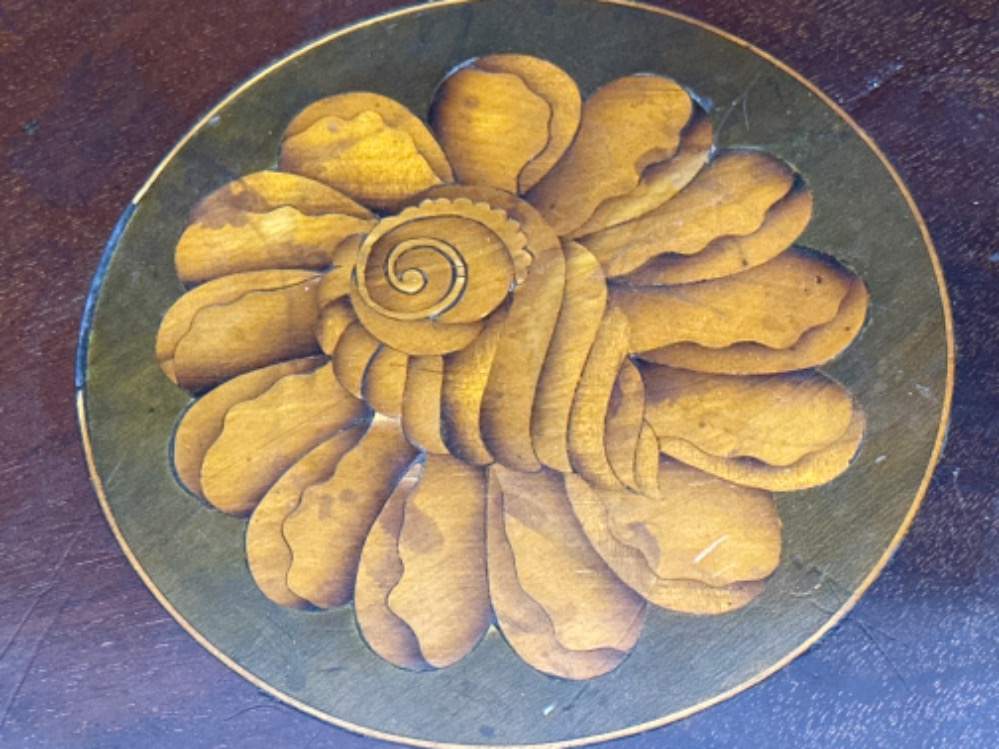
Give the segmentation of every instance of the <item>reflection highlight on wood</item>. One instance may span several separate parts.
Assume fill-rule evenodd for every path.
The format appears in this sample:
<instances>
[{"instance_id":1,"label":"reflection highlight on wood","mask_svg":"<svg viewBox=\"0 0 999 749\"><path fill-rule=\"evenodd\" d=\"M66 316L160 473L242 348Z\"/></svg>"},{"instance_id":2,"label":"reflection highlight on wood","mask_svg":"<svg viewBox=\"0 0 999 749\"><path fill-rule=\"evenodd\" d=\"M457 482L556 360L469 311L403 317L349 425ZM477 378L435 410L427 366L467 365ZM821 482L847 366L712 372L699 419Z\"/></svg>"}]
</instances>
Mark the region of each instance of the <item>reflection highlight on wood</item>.
<instances>
[{"instance_id":1,"label":"reflection highlight on wood","mask_svg":"<svg viewBox=\"0 0 999 749\"><path fill-rule=\"evenodd\" d=\"M179 482L223 512L250 516L245 537L248 568L261 591L278 605L302 608L353 605L360 633L373 652L398 667L419 671L448 667L469 654L491 626L528 665L554 677L590 680L623 664L652 608L705 617L752 605L781 561L781 524L771 492L817 487L846 471L863 438L864 410L842 386L812 369L836 357L861 332L869 299L862 279L830 258L795 245L811 217L813 198L804 175L762 150L713 151L710 116L676 80L642 73L607 82L583 101L570 75L546 60L522 55L489 55L460 64L442 82L429 106L428 124L397 102L372 92L335 93L304 108L283 133L277 169L253 172L209 194L195 209L175 251L179 277L189 286L161 322L155 353L168 377L199 396L180 421L172 449Z\"/></svg>"}]
</instances>

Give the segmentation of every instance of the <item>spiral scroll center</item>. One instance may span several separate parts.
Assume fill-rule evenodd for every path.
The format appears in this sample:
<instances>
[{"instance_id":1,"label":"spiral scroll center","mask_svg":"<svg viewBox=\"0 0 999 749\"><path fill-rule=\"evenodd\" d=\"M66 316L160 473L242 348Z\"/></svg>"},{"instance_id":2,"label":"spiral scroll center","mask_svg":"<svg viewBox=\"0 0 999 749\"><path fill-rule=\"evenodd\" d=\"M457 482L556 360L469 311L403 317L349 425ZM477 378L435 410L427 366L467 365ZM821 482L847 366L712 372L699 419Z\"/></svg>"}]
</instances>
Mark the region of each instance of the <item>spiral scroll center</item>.
<instances>
[{"instance_id":1,"label":"spiral scroll center","mask_svg":"<svg viewBox=\"0 0 999 749\"><path fill-rule=\"evenodd\" d=\"M447 260L450 266L450 276L454 281L452 288L467 277L466 269L456 248L444 241L432 238L420 238L400 242L386 258L385 267L386 276L392 288L402 293L412 295L418 294L424 290L428 283L427 271L417 267L400 268L400 262L408 252L433 252Z\"/></svg>"},{"instance_id":2,"label":"spiral scroll center","mask_svg":"<svg viewBox=\"0 0 999 749\"><path fill-rule=\"evenodd\" d=\"M403 239L377 253L382 255L381 262L368 269L372 270L380 265L380 270L358 285L358 290L365 303L380 313L397 320L414 320L430 318L445 312L456 304L464 292L468 276L465 260L459 250L448 242L438 238L424 236L408 239ZM400 294L415 301L421 296L428 297L413 305L394 303L390 294ZM427 263L429 257L437 258L435 262Z\"/></svg>"}]
</instances>

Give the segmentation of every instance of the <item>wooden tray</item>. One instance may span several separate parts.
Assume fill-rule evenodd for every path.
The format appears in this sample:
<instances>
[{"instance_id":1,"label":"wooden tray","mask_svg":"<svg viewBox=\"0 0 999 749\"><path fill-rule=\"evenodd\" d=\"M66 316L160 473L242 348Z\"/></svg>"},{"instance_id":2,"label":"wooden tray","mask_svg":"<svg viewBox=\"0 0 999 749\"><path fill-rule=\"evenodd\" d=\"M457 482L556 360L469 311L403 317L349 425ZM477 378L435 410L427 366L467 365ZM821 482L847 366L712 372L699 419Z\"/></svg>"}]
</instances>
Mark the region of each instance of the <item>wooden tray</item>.
<instances>
[{"instance_id":1,"label":"wooden tray","mask_svg":"<svg viewBox=\"0 0 999 749\"><path fill-rule=\"evenodd\" d=\"M106 515L132 564L164 605L206 648L251 681L297 707L353 731L423 745L501 745L585 743L633 733L699 710L764 678L807 648L849 609L887 561L918 508L940 447L949 408L953 362L949 310L937 260L919 214L894 170L850 118L804 79L745 43L683 17L633 4L571 0L555 3L484 1L441 3L394 13L329 35L277 62L240 87L204 117L159 167L122 216L94 280L78 362L78 402L91 473ZM350 90L374 91L392 97L422 117L447 71L474 57L513 51L551 60L572 76L585 96L604 83L640 71L670 76L695 93L713 121L716 146L760 149L794 166L804 176L815 199L814 215L799 243L829 254L864 279L871 297L866 326L849 350L821 369L848 389L867 415L866 435L852 467L837 480L814 489L777 495L783 530L782 562L759 597L742 609L718 617L698 617L654 609L631 655L608 675L581 682L549 676L523 663L494 629L458 665L425 674L404 671L375 656L359 635L350 605L319 612L278 608L260 593L248 572L243 543L246 521L218 513L182 490L171 467L170 436L190 397L163 377L153 352L157 327L182 290L173 267L173 250L193 207L210 192L240 175L275 166L281 132L298 111L314 100Z\"/></svg>"}]
</instances>

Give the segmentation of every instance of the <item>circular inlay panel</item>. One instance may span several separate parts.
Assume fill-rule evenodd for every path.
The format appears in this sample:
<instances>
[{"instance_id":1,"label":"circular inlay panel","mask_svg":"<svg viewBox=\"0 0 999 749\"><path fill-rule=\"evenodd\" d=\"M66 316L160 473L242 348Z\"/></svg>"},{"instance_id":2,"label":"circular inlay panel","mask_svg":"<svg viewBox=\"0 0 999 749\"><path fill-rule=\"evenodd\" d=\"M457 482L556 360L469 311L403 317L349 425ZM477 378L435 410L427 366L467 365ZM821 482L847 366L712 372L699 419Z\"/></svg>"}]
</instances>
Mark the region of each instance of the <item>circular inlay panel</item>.
<instances>
[{"instance_id":1,"label":"circular inlay panel","mask_svg":"<svg viewBox=\"0 0 999 749\"><path fill-rule=\"evenodd\" d=\"M803 651L846 612L885 564L918 508L940 447L949 407L953 365L949 312L937 259L910 196L882 154L838 107L797 74L746 44L689 19L634 4L588 0L437 2L336 31L275 63L233 92L183 138L126 210L101 261L86 310L77 368L78 407L93 479L106 515L131 562L165 607L214 655L276 697L352 731L424 745L584 744L662 725L753 685Z\"/></svg>"}]
</instances>

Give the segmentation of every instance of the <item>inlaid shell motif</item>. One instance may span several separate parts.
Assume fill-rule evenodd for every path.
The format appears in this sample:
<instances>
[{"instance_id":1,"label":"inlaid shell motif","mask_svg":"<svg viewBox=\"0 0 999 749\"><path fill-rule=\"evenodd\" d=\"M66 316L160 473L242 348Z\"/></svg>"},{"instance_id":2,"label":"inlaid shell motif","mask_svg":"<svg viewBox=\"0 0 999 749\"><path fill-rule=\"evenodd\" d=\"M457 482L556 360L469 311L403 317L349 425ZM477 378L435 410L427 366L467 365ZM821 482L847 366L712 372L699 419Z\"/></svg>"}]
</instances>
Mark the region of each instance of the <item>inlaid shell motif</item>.
<instances>
[{"instance_id":1,"label":"inlaid shell motif","mask_svg":"<svg viewBox=\"0 0 999 749\"><path fill-rule=\"evenodd\" d=\"M692 615L722 615L752 601L781 561L781 525L772 494L819 486L846 470L864 434L864 413L842 386L813 369L837 356L861 330L869 300L862 280L830 258L793 244L809 222L813 197L793 167L759 150L715 150L710 119L681 84L642 73L611 81L583 100L573 80L558 67L532 56L505 54L472 59L441 83L425 122L393 99L360 91L317 100L287 124L275 170L247 174L201 200L176 246L176 271L188 290L164 316L155 349L166 376L196 396L177 426L172 451L177 478L188 490L224 513L247 517L245 550L249 568L262 593L281 606L323 609L352 604L361 635L377 655L407 670L439 669L461 660L493 626L524 661L540 671L567 679L590 679L614 669L635 645L651 605Z\"/></svg>"}]
</instances>

